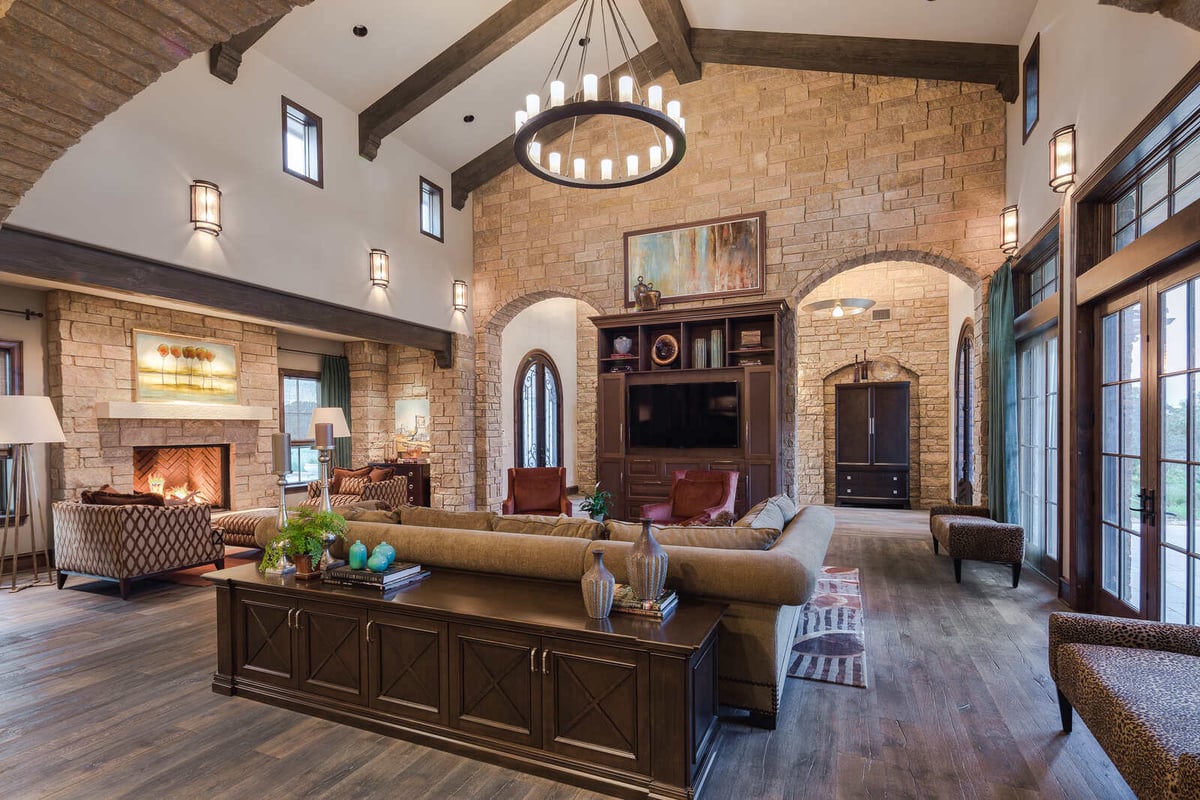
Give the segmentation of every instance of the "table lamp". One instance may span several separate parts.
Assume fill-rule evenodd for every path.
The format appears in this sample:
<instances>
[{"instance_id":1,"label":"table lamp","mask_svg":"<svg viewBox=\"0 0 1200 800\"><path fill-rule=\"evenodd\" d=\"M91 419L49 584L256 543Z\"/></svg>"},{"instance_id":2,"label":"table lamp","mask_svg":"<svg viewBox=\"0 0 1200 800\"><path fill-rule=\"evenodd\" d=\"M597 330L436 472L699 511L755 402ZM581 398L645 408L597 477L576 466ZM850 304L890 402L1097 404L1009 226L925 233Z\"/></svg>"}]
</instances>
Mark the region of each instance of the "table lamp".
<instances>
[{"instance_id":1,"label":"table lamp","mask_svg":"<svg viewBox=\"0 0 1200 800\"><path fill-rule=\"evenodd\" d=\"M63 430L49 398L44 396L4 395L0 397L0 443L13 445L5 489L6 507L0 509L3 519L3 537L0 541L0 565L8 554L9 533L11 528L13 537L11 580L10 591L15 592L30 586L49 584L52 574L48 554L49 531L45 529L44 509L38 495L38 482L31 472L33 465L28 446L35 444L66 442ZM34 577L32 582L18 587L16 577L22 516L28 516ZM41 553L46 569L46 579L43 584L38 564L37 540L36 529L39 525L43 528Z\"/></svg>"}]
</instances>

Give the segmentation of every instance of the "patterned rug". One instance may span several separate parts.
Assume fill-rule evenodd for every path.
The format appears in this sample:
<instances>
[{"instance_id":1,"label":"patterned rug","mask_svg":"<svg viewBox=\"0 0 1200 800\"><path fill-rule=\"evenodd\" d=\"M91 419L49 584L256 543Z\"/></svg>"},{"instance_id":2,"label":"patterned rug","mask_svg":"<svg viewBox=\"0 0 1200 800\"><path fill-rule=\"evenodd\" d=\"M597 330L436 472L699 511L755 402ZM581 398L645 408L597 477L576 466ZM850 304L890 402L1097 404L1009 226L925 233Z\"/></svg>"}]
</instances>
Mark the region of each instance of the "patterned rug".
<instances>
[{"instance_id":1,"label":"patterned rug","mask_svg":"<svg viewBox=\"0 0 1200 800\"><path fill-rule=\"evenodd\" d=\"M802 611L788 676L866 688L864 620L858 569L824 566L821 571L816 591Z\"/></svg>"}]
</instances>

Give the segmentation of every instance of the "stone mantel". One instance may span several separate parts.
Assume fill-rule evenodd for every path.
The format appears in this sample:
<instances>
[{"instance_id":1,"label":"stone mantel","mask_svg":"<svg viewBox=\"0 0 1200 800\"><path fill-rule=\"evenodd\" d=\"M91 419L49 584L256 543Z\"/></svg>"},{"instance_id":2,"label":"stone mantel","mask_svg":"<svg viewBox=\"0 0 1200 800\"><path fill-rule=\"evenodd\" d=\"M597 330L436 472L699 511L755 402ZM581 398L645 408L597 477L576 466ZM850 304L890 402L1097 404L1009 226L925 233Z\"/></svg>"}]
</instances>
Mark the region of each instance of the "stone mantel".
<instances>
[{"instance_id":1,"label":"stone mantel","mask_svg":"<svg viewBox=\"0 0 1200 800\"><path fill-rule=\"evenodd\" d=\"M162 403L107 401L100 401L95 404L96 418L101 419L169 419L212 420L227 421L231 420L268 421L273 418L274 409L270 407L223 404L183 403Z\"/></svg>"}]
</instances>

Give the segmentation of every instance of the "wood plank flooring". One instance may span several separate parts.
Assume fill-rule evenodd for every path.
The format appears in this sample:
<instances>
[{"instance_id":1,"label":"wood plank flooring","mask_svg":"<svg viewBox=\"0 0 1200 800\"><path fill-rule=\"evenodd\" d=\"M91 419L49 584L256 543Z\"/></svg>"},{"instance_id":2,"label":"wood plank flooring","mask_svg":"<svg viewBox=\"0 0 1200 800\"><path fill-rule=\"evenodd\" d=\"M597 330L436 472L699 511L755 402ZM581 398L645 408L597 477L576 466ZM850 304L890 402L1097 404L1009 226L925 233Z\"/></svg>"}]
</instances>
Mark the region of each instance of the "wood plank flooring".
<instances>
[{"instance_id":1,"label":"wood plank flooring","mask_svg":"<svg viewBox=\"0 0 1200 800\"><path fill-rule=\"evenodd\" d=\"M213 590L155 581L135 582L131 601L121 602L115 586L72 577L63 591L43 587L0 596L0 794L5 800L126 797L179 798L510 798L584 800L594 793L242 699L220 697L209 689L216 658ZM791 679L783 698L779 729L772 733L731 723L704 797L717 798L969 798L973 800L1132 798L1132 794L1082 723L1063 736L1046 663L1046 617L1060 606L1049 582L1028 571L1015 591L1006 567L966 562L962 586L954 583L949 559L932 555L925 513L837 509L838 528L825 563L860 568L867 621L869 690Z\"/></svg>"}]
</instances>

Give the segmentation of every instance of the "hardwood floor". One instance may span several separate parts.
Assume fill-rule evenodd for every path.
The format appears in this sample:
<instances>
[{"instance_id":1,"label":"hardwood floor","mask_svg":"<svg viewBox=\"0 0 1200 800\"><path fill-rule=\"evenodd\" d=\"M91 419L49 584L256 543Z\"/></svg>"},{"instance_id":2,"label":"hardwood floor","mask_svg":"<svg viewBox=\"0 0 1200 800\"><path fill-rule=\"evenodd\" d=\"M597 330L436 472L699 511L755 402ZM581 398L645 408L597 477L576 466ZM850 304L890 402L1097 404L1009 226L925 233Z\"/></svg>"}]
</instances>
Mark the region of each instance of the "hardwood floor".
<instances>
[{"instance_id":1,"label":"hardwood floor","mask_svg":"<svg viewBox=\"0 0 1200 800\"><path fill-rule=\"evenodd\" d=\"M924 513L837 509L838 528L825 563L860 568L867 621L869 690L791 679L783 699L779 730L769 732L730 723L705 798L968 798L981 800L1127 798L1133 796L1082 723L1069 737L1060 732L1054 690L1046 667L1046 616L1059 606L1050 583L1027 570L1019 589L1009 588L1010 572L1002 566L965 562L963 585L955 585L949 559L932 555ZM135 582L131 601L121 602L115 585L72 578L64 591L39 587L14 594L0 593L0 793L4 798L217 797L249 798L340 797L572 798L598 797L586 791L238 698L223 698L209 689L215 662L213 590L155 581Z\"/></svg>"}]
</instances>

